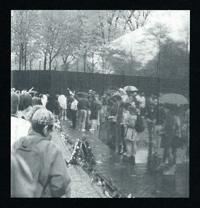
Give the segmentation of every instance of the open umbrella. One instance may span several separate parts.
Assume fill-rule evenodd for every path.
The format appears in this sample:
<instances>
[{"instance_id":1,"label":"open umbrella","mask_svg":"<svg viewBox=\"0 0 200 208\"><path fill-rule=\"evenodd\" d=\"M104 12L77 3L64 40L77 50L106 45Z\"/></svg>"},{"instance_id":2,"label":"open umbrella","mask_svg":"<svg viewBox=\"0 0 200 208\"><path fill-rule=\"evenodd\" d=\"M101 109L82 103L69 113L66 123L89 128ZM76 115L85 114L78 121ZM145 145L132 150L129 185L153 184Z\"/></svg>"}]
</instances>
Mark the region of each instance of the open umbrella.
<instances>
[{"instance_id":1,"label":"open umbrella","mask_svg":"<svg viewBox=\"0 0 200 208\"><path fill-rule=\"evenodd\" d=\"M116 90L108 90L104 92L107 94L108 94L112 95L118 91Z\"/></svg>"},{"instance_id":2,"label":"open umbrella","mask_svg":"<svg viewBox=\"0 0 200 208\"><path fill-rule=\"evenodd\" d=\"M77 95L79 97L90 97L88 96L90 95L85 92L78 92Z\"/></svg>"},{"instance_id":3,"label":"open umbrella","mask_svg":"<svg viewBox=\"0 0 200 208\"><path fill-rule=\"evenodd\" d=\"M171 94L167 94L163 95L159 98L159 101L160 103L173 104L181 105L188 104L188 102L187 97L186 99L183 95L172 93Z\"/></svg>"},{"instance_id":4,"label":"open umbrella","mask_svg":"<svg viewBox=\"0 0 200 208\"><path fill-rule=\"evenodd\" d=\"M138 89L134 86L125 86L124 89L126 92L129 91L138 91Z\"/></svg>"},{"instance_id":5,"label":"open umbrella","mask_svg":"<svg viewBox=\"0 0 200 208\"><path fill-rule=\"evenodd\" d=\"M113 94L111 98L112 100L112 98L116 98L117 100L121 100L122 98L119 92L118 92L114 94Z\"/></svg>"},{"instance_id":6,"label":"open umbrella","mask_svg":"<svg viewBox=\"0 0 200 208\"><path fill-rule=\"evenodd\" d=\"M39 92L36 91L32 91L28 92L30 94L34 94Z\"/></svg>"}]
</instances>

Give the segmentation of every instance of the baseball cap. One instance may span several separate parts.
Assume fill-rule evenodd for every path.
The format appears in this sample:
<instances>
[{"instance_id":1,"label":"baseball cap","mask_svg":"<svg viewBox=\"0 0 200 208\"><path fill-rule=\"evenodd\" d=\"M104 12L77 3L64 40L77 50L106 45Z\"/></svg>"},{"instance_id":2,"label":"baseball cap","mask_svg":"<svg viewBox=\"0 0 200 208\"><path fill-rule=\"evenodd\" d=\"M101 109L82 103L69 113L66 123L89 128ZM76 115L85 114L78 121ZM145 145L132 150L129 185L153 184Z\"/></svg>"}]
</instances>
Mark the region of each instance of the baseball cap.
<instances>
[{"instance_id":1,"label":"baseball cap","mask_svg":"<svg viewBox=\"0 0 200 208\"><path fill-rule=\"evenodd\" d=\"M44 108L41 108L36 111L35 112L32 117L30 121L32 122L30 123L36 123L42 125L53 125L54 123L54 118L52 113L48 110Z\"/></svg>"}]
</instances>

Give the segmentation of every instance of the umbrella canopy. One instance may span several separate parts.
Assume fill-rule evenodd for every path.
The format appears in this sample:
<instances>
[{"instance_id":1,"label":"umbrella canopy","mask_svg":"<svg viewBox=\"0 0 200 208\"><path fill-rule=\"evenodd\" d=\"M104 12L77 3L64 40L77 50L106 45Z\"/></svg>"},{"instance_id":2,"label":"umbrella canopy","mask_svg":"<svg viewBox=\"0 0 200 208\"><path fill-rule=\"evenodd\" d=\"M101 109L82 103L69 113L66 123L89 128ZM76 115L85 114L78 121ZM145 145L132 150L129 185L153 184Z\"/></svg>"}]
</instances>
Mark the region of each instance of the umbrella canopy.
<instances>
[{"instance_id":1,"label":"umbrella canopy","mask_svg":"<svg viewBox=\"0 0 200 208\"><path fill-rule=\"evenodd\" d=\"M119 87L119 91L122 97L122 95L127 95L126 91L124 89L120 88Z\"/></svg>"},{"instance_id":2,"label":"umbrella canopy","mask_svg":"<svg viewBox=\"0 0 200 208\"><path fill-rule=\"evenodd\" d=\"M119 94L118 92L114 94L111 98L111 99L116 98L117 100L121 100L122 98L120 94L120 92Z\"/></svg>"},{"instance_id":3,"label":"umbrella canopy","mask_svg":"<svg viewBox=\"0 0 200 208\"><path fill-rule=\"evenodd\" d=\"M36 91L31 91L27 93L31 94L35 94L39 92Z\"/></svg>"},{"instance_id":4,"label":"umbrella canopy","mask_svg":"<svg viewBox=\"0 0 200 208\"><path fill-rule=\"evenodd\" d=\"M88 96L90 95L85 92L78 92L77 95L79 97L90 97Z\"/></svg>"},{"instance_id":5,"label":"umbrella canopy","mask_svg":"<svg viewBox=\"0 0 200 208\"><path fill-rule=\"evenodd\" d=\"M117 92L117 90L108 90L104 92L107 94L111 94L111 95Z\"/></svg>"},{"instance_id":6,"label":"umbrella canopy","mask_svg":"<svg viewBox=\"0 0 200 208\"><path fill-rule=\"evenodd\" d=\"M138 91L138 89L134 86L125 86L124 89L126 91Z\"/></svg>"},{"instance_id":7,"label":"umbrella canopy","mask_svg":"<svg viewBox=\"0 0 200 208\"><path fill-rule=\"evenodd\" d=\"M159 102L169 104L173 104L182 105L187 104L189 103L187 99L187 97L186 99L183 95L172 93L171 94L167 94L163 95L159 98Z\"/></svg>"}]
</instances>

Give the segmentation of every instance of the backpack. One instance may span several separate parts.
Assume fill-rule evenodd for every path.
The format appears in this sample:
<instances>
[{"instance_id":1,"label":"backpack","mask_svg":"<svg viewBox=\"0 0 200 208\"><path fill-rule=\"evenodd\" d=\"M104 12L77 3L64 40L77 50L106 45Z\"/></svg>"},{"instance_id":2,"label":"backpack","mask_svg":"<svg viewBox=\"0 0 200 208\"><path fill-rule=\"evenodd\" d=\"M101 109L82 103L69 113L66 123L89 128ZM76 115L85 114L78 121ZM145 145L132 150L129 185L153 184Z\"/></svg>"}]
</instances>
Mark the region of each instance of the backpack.
<instances>
[{"instance_id":1,"label":"backpack","mask_svg":"<svg viewBox=\"0 0 200 208\"><path fill-rule=\"evenodd\" d=\"M11 197L21 197L26 198L41 197L42 193L46 186L43 181L41 176L42 160L40 153L35 143L26 141L26 137L23 137L14 143L13 147L13 151L11 154ZM41 186L41 194L40 191L40 187L38 190L38 184L42 185Z\"/></svg>"},{"instance_id":2,"label":"backpack","mask_svg":"<svg viewBox=\"0 0 200 208\"><path fill-rule=\"evenodd\" d=\"M140 115L137 115L137 117L135 127L136 132L140 133L144 131L145 129L145 127L142 119Z\"/></svg>"}]
</instances>

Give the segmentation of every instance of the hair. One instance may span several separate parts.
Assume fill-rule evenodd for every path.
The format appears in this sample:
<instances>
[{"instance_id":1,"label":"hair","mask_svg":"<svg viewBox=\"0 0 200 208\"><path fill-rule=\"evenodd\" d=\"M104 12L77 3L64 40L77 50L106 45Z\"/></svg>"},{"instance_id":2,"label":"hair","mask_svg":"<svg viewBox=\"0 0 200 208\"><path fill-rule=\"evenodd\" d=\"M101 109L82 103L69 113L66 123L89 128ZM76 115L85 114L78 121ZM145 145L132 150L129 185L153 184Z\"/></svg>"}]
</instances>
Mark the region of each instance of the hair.
<instances>
[{"instance_id":1,"label":"hair","mask_svg":"<svg viewBox=\"0 0 200 208\"><path fill-rule=\"evenodd\" d=\"M31 125L33 130L38 133L42 135L42 136L46 136L44 135L44 131L43 131L45 127L48 126L47 127L48 132L49 131L52 131L53 125L47 125L49 126L45 125L38 124L36 123L32 123Z\"/></svg>"},{"instance_id":2,"label":"hair","mask_svg":"<svg viewBox=\"0 0 200 208\"><path fill-rule=\"evenodd\" d=\"M37 93L36 91L34 94L34 97L38 97L39 95L38 91Z\"/></svg>"},{"instance_id":3,"label":"hair","mask_svg":"<svg viewBox=\"0 0 200 208\"><path fill-rule=\"evenodd\" d=\"M41 125L36 123L32 123L31 125L33 130L38 133L42 135L43 136L44 136L43 129L44 131L45 125Z\"/></svg>"},{"instance_id":4,"label":"hair","mask_svg":"<svg viewBox=\"0 0 200 208\"><path fill-rule=\"evenodd\" d=\"M30 106L32 105L32 98L30 94L26 92L24 92L21 94L20 95L19 110L23 111L24 110Z\"/></svg>"},{"instance_id":5,"label":"hair","mask_svg":"<svg viewBox=\"0 0 200 208\"><path fill-rule=\"evenodd\" d=\"M33 106L38 105L42 105L41 98L35 97L33 97L32 100L32 104Z\"/></svg>"},{"instance_id":6,"label":"hair","mask_svg":"<svg viewBox=\"0 0 200 208\"><path fill-rule=\"evenodd\" d=\"M13 91L11 93L11 114L16 114L17 112L17 108L19 105L19 95Z\"/></svg>"}]
</instances>

